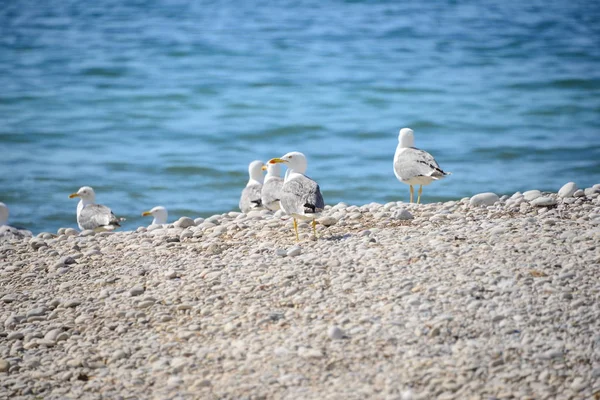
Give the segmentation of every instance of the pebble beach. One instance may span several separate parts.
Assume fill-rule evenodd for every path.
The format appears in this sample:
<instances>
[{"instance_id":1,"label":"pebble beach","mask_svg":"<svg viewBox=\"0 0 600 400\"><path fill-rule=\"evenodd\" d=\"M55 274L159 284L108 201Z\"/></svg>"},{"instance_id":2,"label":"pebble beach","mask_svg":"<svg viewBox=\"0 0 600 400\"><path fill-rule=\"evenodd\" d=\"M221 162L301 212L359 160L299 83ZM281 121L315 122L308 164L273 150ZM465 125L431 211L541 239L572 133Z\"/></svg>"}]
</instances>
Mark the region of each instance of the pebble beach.
<instances>
[{"instance_id":1,"label":"pebble beach","mask_svg":"<svg viewBox=\"0 0 600 400\"><path fill-rule=\"evenodd\" d=\"M483 193L454 201L419 205L402 202L328 205L319 222L316 240L308 223L299 224L300 242L296 242L290 217L266 211L233 212L195 219L184 217L169 225L141 227L134 231L97 233L64 228L25 239L5 234L0 240L0 398L91 399L449 399L600 399L600 184L580 189L568 182L556 194L534 190L507 196Z\"/></svg>"}]
</instances>

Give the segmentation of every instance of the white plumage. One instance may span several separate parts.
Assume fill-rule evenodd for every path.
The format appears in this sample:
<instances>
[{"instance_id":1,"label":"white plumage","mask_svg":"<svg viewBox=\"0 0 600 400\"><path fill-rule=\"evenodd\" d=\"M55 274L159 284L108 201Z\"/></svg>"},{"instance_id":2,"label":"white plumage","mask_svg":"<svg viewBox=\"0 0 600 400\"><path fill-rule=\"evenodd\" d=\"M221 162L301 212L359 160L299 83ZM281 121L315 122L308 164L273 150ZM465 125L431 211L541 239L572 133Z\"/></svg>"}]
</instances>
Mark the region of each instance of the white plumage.
<instances>
[{"instance_id":1,"label":"white plumage","mask_svg":"<svg viewBox=\"0 0 600 400\"><path fill-rule=\"evenodd\" d=\"M246 185L241 194L239 205L240 210L244 213L254 210L262 210L261 191L263 183L263 175L262 168L265 164L259 160L255 160L250 163L248 168L249 176L249 180Z\"/></svg>"},{"instance_id":2,"label":"white plumage","mask_svg":"<svg viewBox=\"0 0 600 400\"><path fill-rule=\"evenodd\" d=\"M277 163L270 163L263 167L267 172L261 191L261 200L264 207L272 211L276 211L280 209L281 192L284 180L281 176L281 164Z\"/></svg>"},{"instance_id":3,"label":"white plumage","mask_svg":"<svg viewBox=\"0 0 600 400\"><path fill-rule=\"evenodd\" d=\"M116 217L108 207L99 204L95 204L95 192L90 186L84 186L79 189L78 192L74 193L69 196L71 198L79 197L80 199L77 208L77 220L79 228L83 230L88 229L98 231L111 231L120 226L119 222L123 220Z\"/></svg>"},{"instance_id":4,"label":"white plumage","mask_svg":"<svg viewBox=\"0 0 600 400\"><path fill-rule=\"evenodd\" d=\"M152 224L167 224L168 212L166 208L162 206L156 206L150 210L142 213L142 216L153 216L153 219Z\"/></svg>"},{"instance_id":5,"label":"white plumage","mask_svg":"<svg viewBox=\"0 0 600 400\"><path fill-rule=\"evenodd\" d=\"M312 220L313 232L316 237L316 220L320 215L324 208L324 202L318 183L304 175L307 167L307 161L305 155L299 152L290 152L280 158L270 159L269 164L284 163L288 166L281 192L280 204L283 211L292 216L297 240L299 240L297 225L297 219L306 220Z\"/></svg>"},{"instance_id":6,"label":"white plumage","mask_svg":"<svg viewBox=\"0 0 600 400\"><path fill-rule=\"evenodd\" d=\"M420 185L417 202L420 203L420 199L422 192L422 186L428 185L432 182L443 178L451 173L442 170L432 155L425 151L414 147L414 133L412 129L404 128L400 130L398 139L399 143L396 150L393 163L394 173L400 182L410 185L410 202L413 203L414 190L413 185Z\"/></svg>"}]
</instances>

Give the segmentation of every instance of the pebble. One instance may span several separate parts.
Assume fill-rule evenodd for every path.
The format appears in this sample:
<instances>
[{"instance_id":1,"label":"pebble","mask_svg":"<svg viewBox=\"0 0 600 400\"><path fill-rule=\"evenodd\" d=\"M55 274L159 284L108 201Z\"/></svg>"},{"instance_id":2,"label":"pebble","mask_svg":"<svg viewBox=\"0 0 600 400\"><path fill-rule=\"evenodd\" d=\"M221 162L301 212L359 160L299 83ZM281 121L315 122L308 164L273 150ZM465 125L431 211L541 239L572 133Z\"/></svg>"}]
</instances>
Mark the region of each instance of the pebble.
<instances>
[{"instance_id":1,"label":"pebble","mask_svg":"<svg viewBox=\"0 0 600 400\"><path fill-rule=\"evenodd\" d=\"M393 218L399 220L409 220L414 219L414 216L407 209L403 208L393 212L392 217Z\"/></svg>"},{"instance_id":2,"label":"pebble","mask_svg":"<svg viewBox=\"0 0 600 400\"><path fill-rule=\"evenodd\" d=\"M301 248L298 246L294 246L287 251L286 255L289 257L293 257L297 256L301 254Z\"/></svg>"},{"instance_id":3,"label":"pebble","mask_svg":"<svg viewBox=\"0 0 600 400\"><path fill-rule=\"evenodd\" d=\"M337 219L331 216L324 216L316 220L318 223L322 225L327 227L335 225L338 222Z\"/></svg>"},{"instance_id":4,"label":"pebble","mask_svg":"<svg viewBox=\"0 0 600 400\"><path fill-rule=\"evenodd\" d=\"M129 292L131 296L138 296L144 293L145 292L145 288L143 286L139 285L134 287L133 287Z\"/></svg>"},{"instance_id":5,"label":"pebble","mask_svg":"<svg viewBox=\"0 0 600 400\"><path fill-rule=\"evenodd\" d=\"M165 277L168 279L175 279L180 277L180 275L177 271L173 270L169 270L165 273Z\"/></svg>"},{"instance_id":6,"label":"pebble","mask_svg":"<svg viewBox=\"0 0 600 400\"><path fill-rule=\"evenodd\" d=\"M72 299L65 302L64 303L64 307L67 308L74 308L82 304L81 300L77 299Z\"/></svg>"},{"instance_id":7,"label":"pebble","mask_svg":"<svg viewBox=\"0 0 600 400\"><path fill-rule=\"evenodd\" d=\"M530 204L533 206L544 207L553 206L557 204L557 203L556 199L549 197L544 197L538 197L533 200Z\"/></svg>"},{"instance_id":8,"label":"pebble","mask_svg":"<svg viewBox=\"0 0 600 400\"><path fill-rule=\"evenodd\" d=\"M556 205L533 207L520 192L484 207L470 207L471 199L417 205L398 202L326 206L320 218L331 217L337 222L319 226L319 238L313 241L310 224L301 223L302 246L296 243L289 216L263 211L248 215L236 211L193 221L199 225L181 228L169 223L158 228L89 236L44 235L26 240L0 238L0 393L14 397L86 397L81 393L96 393L99 397L188 398L220 397L233 398L306 398L317 392L319 398L525 398L533 394L548 398L591 398L600 374L600 365L590 360L590 350L600 347L596 302L600 279L594 267L598 262L600 198L565 196L540 192L537 198L556 199ZM409 223L394 223L404 210L415 218ZM29 243L34 239L46 243L36 247Z\"/></svg>"},{"instance_id":9,"label":"pebble","mask_svg":"<svg viewBox=\"0 0 600 400\"><path fill-rule=\"evenodd\" d=\"M471 206L490 206L494 204L499 201L499 197L497 194L490 192L481 193L474 196L470 198L469 202Z\"/></svg>"},{"instance_id":10,"label":"pebble","mask_svg":"<svg viewBox=\"0 0 600 400\"><path fill-rule=\"evenodd\" d=\"M573 182L569 182L562 186L558 192L558 196L562 198L565 198L572 197L574 194L578 189L577 185Z\"/></svg>"},{"instance_id":11,"label":"pebble","mask_svg":"<svg viewBox=\"0 0 600 400\"><path fill-rule=\"evenodd\" d=\"M541 191L537 190L530 190L523 193L523 196L526 201L531 201L541 196L542 195Z\"/></svg>"},{"instance_id":12,"label":"pebble","mask_svg":"<svg viewBox=\"0 0 600 400\"><path fill-rule=\"evenodd\" d=\"M189 227L196 226L196 224L194 220L188 217L182 217L173 224L175 228L180 228L184 229Z\"/></svg>"},{"instance_id":13,"label":"pebble","mask_svg":"<svg viewBox=\"0 0 600 400\"><path fill-rule=\"evenodd\" d=\"M337 326L330 326L327 332L329 338L333 340L336 340L343 339L345 335L342 329Z\"/></svg>"}]
</instances>

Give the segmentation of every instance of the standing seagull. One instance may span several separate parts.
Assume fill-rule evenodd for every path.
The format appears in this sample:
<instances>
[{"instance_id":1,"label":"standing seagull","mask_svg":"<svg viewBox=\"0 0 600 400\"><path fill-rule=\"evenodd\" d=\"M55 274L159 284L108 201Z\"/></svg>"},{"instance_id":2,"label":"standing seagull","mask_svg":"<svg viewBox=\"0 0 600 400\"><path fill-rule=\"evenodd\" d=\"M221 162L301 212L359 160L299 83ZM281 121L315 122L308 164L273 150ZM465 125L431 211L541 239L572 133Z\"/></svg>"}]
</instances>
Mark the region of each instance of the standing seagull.
<instances>
[{"instance_id":1,"label":"standing seagull","mask_svg":"<svg viewBox=\"0 0 600 400\"><path fill-rule=\"evenodd\" d=\"M422 192L422 187L451 174L442 170L432 155L425 151L414 147L414 133L412 129L404 128L400 130L398 139L399 143L396 150L393 163L394 173L400 182L410 185L410 204L413 200L414 192L413 185L420 185L417 202L419 205Z\"/></svg>"},{"instance_id":2,"label":"standing seagull","mask_svg":"<svg viewBox=\"0 0 600 400\"><path fill-rule=\"evenodd\" d=\"M262 170L267 170L267 172L261 192L261 199L263 206L272 211L276 211L280 209L280 205L281 191L284 181L281 177L281 164L277 163L270 163L266 166L263 166Z\"/></svg>"},{"instance_id":3,"label":"standing seagull","mask_svg":"<svg viewBox=\"0 0 600 400\"><path fill-rule=\"evenodd\" d=\"M98 232L107 231L111 231L121 226L119 223L122 219L117 218L107 206L95 204L95 192L90 186L85 186L80 188L77 192L70 195L69 198L79 197L80 199L77 208L77 219L78 225L81 230L90 229Z\"/></svg>"},{"instance_id":4,"label":"standing seagull","mask_svg":"<svg viewBox=\"0 0 600 400\"><path fill-rule=\"evenodd\" d=\"M143 216L152 216L154 217L152 223L152 225L159 224L167 224L168 212L166 208L162 206L156 206L150 210L146 211L141 214Z\"/></svg>"},{"instance_id":5,"label":"standing seagull","mask_svg":"<svg viewBox=\"0 0 600 400\"><path fill-rule=\"evenodd\" d=\"M288 167L285 177L281 192L280 205L285 212L293 217L294 228L296 235L296 240L299 241L297 223L297 219L306 220L312 220L312 226L315 237L317 237L316 228L316 220L320 215L324 208L324 201L320 191L319 184L304 174L307 167L307 161L305 155L299 152L290 152L279 158L274 158L269 160L269 164L285 163Z\"/></svg>"},{"instance_id":6,"label":"standing seagull","mask_svg":"<svg viewBox=\"0 0 600 400\"><path fill-rule=\"evenodd\" d=\"M262 168L265 164L259 160L255 160L250 163L248 168L249 176L249 180L246 186L243 190L240 198L239 205L240 210L244 213L254 210L262 210L261 191L263 183L263 175Z\"/></svg>"},{"instance_id":7,"label":"standing seagull","mask_svg":"<svg viewBox=\"0 0 600 400\"><path fill-rule=\"evenodd\" d=\"M21 228L15 227L8 225L9 210L7 206L2 202L0 202L0 238L14 238L21 239L27 237L32 237L32 233L29 231Z\"/></svg>"}]
</instances>

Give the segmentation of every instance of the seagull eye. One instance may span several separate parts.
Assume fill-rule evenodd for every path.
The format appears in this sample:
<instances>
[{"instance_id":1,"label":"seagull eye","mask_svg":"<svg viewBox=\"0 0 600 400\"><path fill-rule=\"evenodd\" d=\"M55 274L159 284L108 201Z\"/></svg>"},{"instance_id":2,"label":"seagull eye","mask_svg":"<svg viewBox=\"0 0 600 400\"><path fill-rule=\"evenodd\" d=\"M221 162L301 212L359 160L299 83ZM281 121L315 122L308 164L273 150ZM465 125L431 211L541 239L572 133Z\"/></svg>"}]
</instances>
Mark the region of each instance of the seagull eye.
<instances>
[{"instance_id":1,"label":"seagull eye","mask_svg":"<svg viewBox=\"0 0 600 400\"><path fill-rule=\"evenodd\" d=\"M288 158L291 159L294 157L290 155Z\"/></svg>"}]
</instances>

